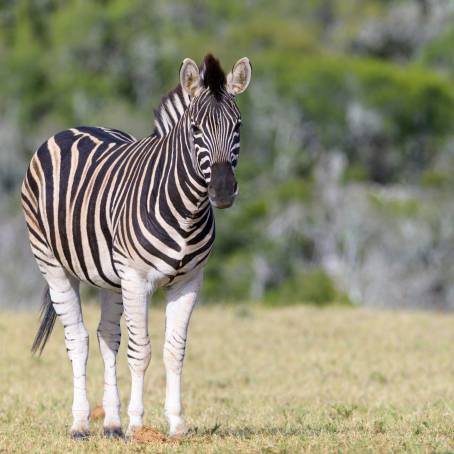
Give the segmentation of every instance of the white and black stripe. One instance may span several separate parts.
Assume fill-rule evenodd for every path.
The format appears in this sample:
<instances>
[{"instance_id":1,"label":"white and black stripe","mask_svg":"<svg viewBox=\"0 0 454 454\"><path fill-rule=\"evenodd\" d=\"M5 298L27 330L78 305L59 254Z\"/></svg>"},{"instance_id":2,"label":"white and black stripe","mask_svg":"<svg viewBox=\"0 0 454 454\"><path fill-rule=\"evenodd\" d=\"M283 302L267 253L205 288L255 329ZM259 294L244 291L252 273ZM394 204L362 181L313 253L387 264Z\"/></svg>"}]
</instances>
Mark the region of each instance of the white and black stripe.
<instances>
[{"instance_id":1,"label":"white and black stripe","mask_svg":"<svg viewBox=\"0 0 454 454\"><path fill-rule=\"evenodd\" d=\"M43 347L55 319L51 308L65 323L65 336L68 353L73 362L74 382L81 391L73 405L73 435L82 437L88 430L88 403L85 392L85 369L88 341L80 310L78 282L86 282L103 289L102 316L98 334L106 367L114 367L120 339L119 320L123 311L118 306L122 300L129 334L128 355L133 381L130 408L130 427L141 426L143 373L148 364L151 350L147 330L146 295L160 285L169 288L176 301L190 288L199 289L203 266L211 251L215 235L212 206L229 207L237 190L233 172L238 160L240 115L233 94L228 91L225 77L217 61L212 56L206 56L197 95L193 96L180 85L163 99L156 113L156 127L153 134L140 140L118 130L96 127L77 127L58 133L41 145L32 158L22 188L22 203L28 228L31 247L40 269L49 285L50 292L41 328L34 345L35 350ZM110 434L120 433L118 412L119 404L116 382L106 371L104 405L113 409L106 417L105 428ZM178 358L176 370L181 370L186 334L173 330L166 340L167 362L171 372L174 358ZM192 309L182 311L187 322ZM170 311L169 320L179 320ZM178 427L181 418L170 424ZM196 295L193 291L190 298L193 304ZM122 298L111 296L121 292Z\"/></svg>"}]
</instances>

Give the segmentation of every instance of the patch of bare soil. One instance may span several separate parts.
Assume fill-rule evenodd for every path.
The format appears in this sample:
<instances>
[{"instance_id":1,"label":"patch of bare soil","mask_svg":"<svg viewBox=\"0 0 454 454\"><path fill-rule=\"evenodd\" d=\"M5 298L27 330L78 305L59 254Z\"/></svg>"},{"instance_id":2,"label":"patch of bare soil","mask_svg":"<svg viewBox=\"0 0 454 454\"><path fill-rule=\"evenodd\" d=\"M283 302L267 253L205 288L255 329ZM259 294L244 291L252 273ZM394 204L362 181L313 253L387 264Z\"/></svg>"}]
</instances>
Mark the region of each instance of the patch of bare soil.
<instances>
[{"instance_id":1,"label":"patch of bare soil","mask_svg":"<svg viewBox=\"0 0 454 454\"><path fill-rule=\"evenodd\" d=\"M133 436L133 440L142 443L158 442L163 443L177 443L183 440L183 438L172 437L168 437L163 434L157 430L149 426L144 426L134 432Z\"/></svg>"},{"instance_id":2,"label":"patch of bare soil","mask_svg":"<svg viewBox=\"0 0 454 454\"><path fill-rule=\"evenodd\" d=\"M90 420L92 420L92 421L104 418L105 414L105 412L102 406L103 405L98 405L94 407L90 414Z\"/></svg>"}]
</instances>

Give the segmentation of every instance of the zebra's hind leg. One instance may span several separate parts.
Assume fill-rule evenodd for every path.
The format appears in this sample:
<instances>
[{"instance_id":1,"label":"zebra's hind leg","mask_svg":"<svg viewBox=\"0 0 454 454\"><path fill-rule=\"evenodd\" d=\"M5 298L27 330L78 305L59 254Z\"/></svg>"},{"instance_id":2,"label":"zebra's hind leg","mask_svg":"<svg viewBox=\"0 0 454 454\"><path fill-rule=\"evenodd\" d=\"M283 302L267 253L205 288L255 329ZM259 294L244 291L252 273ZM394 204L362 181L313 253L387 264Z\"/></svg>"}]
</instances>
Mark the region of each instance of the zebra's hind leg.
<instances>
[{"instance_id":1,"label":"zebra's hind leg","mask_svg":"<svg viewBox=\"0 0 454 454\"><path fill-rule=\"evenodd\" d=\"M117 384L116 367L116 358L120 344L121 338L120 320L123 312L123 302L120 294L106 290L101 290L101 319L97 331L99 346L103 359L105 368L104 377L104 386L103 407L105 412L104 425L104 435L108 437L123 437L120 416L120 401Z\"/></svg>"},{"instance_id":2,"label":"zebra's hind leg","mask_svg":"<svg viewBox=\"0 0 454 454\"><path fill-rule=\"evenodd\" d=\"M69 276L59 263L54 266L47 266L43 273L49 285L50 297L57 315L64 327L65 343L69 358L72 362L73 376L73 403L72 407L73 421L71 428L71 434L74 439L86 438L89 434L89 404L86 387L86 367L88 356L88 333L83 323L79 293L79 281Z\"/></svg>"}]
</instances>

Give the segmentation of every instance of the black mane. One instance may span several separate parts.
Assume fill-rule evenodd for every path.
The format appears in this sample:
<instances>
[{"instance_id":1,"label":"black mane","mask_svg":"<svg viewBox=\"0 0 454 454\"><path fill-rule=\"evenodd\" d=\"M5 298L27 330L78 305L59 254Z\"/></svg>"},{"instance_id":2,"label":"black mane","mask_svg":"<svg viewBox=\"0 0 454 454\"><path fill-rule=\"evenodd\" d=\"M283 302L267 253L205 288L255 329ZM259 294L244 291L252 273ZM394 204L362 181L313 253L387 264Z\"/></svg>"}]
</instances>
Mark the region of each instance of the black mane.
<instances>
[{"instance_id":1,"label":"black mane","mask_svg":"<svg viewBox=\"0 0 454 454\"><path fill-rule=\"evenodd\" d=\"M205 88L209 88L212 94L218 99L220 98L225 89L226 79L225 73L220 65L218 58L217 60L211 53L205 56L204 61L201 68L201 77L203 84Z\"/></svg>"},{"instance_id":2,"label":"black mane","mask_svg":"<svg viewBox=\"0 0 454 454\"><path fill-rule=\"evenodd\" d=\"M179 84L166 95L162 97L159 106L154 110L155 120L155 128L153 133L159 136L163 136L167 134L169 130L175 126L177 121L181 116L189 104L189 97L182 88L180 84ZM173 118L176 113L177 119Z\"/></svg>"}]
</instances>

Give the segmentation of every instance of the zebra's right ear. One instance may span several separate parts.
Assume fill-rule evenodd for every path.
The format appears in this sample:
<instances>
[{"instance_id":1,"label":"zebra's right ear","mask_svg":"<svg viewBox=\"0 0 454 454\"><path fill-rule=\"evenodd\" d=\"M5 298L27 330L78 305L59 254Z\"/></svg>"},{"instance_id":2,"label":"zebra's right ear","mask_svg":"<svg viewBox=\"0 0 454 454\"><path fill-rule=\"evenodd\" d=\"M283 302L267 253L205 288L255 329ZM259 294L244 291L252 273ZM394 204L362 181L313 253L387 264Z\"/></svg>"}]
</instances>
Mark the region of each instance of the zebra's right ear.
<instances>
[{"instance_id":1,"label":"zebra's right ear","mask_svg":"<svg viewBox=\"0 0 454 454\"><path fill-rule=\"evenodd\" d=\"M201 83L199 69L196 63L190 58L187 58L183 60L180 70L180 83L182 87L191 97L195 97L200 93L201 87Z\"/></svg>"}]
</instances>

